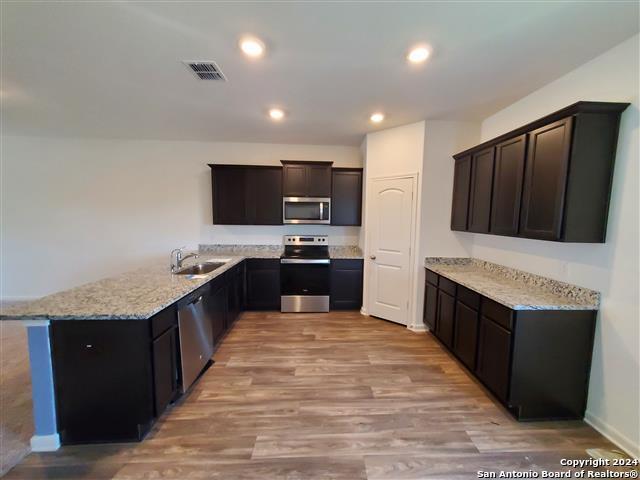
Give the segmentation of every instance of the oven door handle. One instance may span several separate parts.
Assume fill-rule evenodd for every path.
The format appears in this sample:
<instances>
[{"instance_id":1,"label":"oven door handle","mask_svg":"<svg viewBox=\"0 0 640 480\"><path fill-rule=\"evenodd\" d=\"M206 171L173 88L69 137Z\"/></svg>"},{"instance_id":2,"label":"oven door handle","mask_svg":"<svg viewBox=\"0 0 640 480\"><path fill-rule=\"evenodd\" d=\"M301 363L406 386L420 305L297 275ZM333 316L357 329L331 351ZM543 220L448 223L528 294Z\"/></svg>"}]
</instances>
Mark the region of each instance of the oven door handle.
<instances>
[{"instance_id":1,"label":"oven door handle","mask_svg":"<svg viewBox=\"0 0 640 480\"><path fill-rule=\"evenodd\" d=\"M283 258L279 260L281 264L330 264L330 259L299 259Z\"/></svg>"}]
</instances>

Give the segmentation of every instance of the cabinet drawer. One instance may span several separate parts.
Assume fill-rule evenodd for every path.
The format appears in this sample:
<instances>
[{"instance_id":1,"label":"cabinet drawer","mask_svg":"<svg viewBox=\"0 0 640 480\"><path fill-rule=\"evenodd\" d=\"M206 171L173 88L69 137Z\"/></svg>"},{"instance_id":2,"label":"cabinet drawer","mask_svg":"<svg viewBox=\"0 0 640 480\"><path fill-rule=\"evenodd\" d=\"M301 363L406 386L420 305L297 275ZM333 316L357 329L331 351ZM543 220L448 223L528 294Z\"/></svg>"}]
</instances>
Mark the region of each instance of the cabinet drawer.
<instances>
[{"instance_id":1,"label":"cabinet drawer","mask_svg":"<svg viewBox=\"0 0 640 480\"><path fill-rule=\"evenodd\" d=\"M439 277L439 285L438 285L441 290L455 297L456 293L456 288L457 284L454 282L448 279L443 277Z\"/></svg>"},{"instance_id":2,"label":"cabinet drawer","mask_svg":"<svg viewBox=\"0 0 640 480\"><path fill-rule=\"evenodd\" d=\"M155 339L156 338L171 327L177 324L177 318L175 308L175 306L170 306L155 315L151 319L151 326L152 338Z\"/></svg>"},{"instance_id":3,"label":"cabinet drawer","mask_svg":"<svg viewBox=\"0 0 640 480\"><path fill-rule=\"evenodd\" d=\"M461 285L458 285L457 290L457 299L462 302L467 306L477 311L480 307L480 300L481 296L477 293Z\"/></svg>"},{"instance_id":4,"label":"cabinet drawer","mask_svg":"<svg viewBox=\"0 0 640 480\"><path fill-rule=\"evenodd\" d=\"M426 281L430 283L435 286L438 286L438 274L428 269L426 269Z\"/></svg>"},{"instance_id":5,"label":"cabinet drawer","mask_svg":"<svg viewBox=\"0 0 640 480\"><path fill-rule=\"evenodd\" d=\"M482 298L482 315L487 317L494 321L508 330L512 330L512 325L513 311L510 309L494 301L487 298Z\"/></svg>"}]
</instances>

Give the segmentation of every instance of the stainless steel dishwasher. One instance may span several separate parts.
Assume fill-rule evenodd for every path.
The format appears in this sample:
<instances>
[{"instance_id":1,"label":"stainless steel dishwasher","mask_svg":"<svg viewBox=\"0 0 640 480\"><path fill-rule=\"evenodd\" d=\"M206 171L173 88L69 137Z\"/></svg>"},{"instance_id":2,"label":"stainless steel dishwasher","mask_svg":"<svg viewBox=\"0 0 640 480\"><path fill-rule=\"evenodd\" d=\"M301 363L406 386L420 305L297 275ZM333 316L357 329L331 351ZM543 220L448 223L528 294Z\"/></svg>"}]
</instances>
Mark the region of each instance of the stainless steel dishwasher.
<instances>
[{"instance_id":1,"label":"stainless steel dishwasher","mask_svg":"<svg viewBox=\"0 0 640 480\"><path fill-rule=\"evenodd\" d=\"M179 340L181 356L182 392L186 392L200 374L210 360L213 354L213 343L212 326L207 306L209 299L209 290L208 285L185 297L178 305Z\"/></svg>"}]
</instances>

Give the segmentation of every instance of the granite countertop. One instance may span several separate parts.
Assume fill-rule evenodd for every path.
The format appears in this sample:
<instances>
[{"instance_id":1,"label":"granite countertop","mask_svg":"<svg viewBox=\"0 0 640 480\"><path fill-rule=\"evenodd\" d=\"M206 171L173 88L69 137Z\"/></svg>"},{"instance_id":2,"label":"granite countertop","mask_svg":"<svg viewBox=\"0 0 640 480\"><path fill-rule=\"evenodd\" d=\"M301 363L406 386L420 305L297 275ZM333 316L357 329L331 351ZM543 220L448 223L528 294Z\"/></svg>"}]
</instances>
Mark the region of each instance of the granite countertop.
<instances>
[{"instance_id":1,"label":"granite countertop","mask_svg":"<svg viewBox=\"0 0 640 480\"><path fill-rule=\"evenodd\" d=\"M34 301L22 303L2 308L0 319L8 320L33 319L68 320L76 319L89 320L114 319L147 319L242 261L244 256L225 257L203 254L197 259L198 263L220 259L228 260L223 266L205 275L172 275L166 263L138 269L112 277L46 296ZM188 261L185 266L192 264Z\"/></svg>"},{"instance_id":2,"label":"granite countertop","mask_svg":"<svg viewBox=\"0 0 640 480\"><path fill-rule=\"evenodd\" d=\"M247 258L279 258L283 250L281 245L249 245L245 246L233 245L200 245L198 263L225 259L225 265L205 275L172 275L166 262L142 268L43 297L33 301L4 306L0 310L0 320L16 320L39 319L64 320L147 319L226 271ZM330 247L331 258L363 258L358 247ZM185 266L195 263L191 259Z\"/></svg>"},{"instance_id":3,"label":"granite countertop","mask_svg":"<svg viewBox=\"0 0 640 480\"><path fill-rule=\"evenodd\" d=\"M600 298L599 292L481 260L470 258L458 258L426 257L425 262L425 267L453 281L514 310L598 310Z\"/></svg>"}]
</instances>

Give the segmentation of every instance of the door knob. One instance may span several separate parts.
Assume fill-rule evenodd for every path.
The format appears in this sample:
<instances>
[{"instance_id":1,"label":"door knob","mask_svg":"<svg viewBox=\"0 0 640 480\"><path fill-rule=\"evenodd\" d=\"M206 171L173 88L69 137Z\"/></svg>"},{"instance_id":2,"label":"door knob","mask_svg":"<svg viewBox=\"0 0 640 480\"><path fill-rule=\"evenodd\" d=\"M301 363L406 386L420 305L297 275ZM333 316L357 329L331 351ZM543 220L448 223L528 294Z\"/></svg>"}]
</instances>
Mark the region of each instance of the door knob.
<instances>
[{"instance_id":1,"label":"door knob","mask_svg":"<svg viewBox=\"0 0 640 480\"><path fill-rule=\"evenodd\" d=\"M370 255L370 259L373 260L377 259L376 258L376 256L374 255Z\"/></svg>"}]
</instances>

